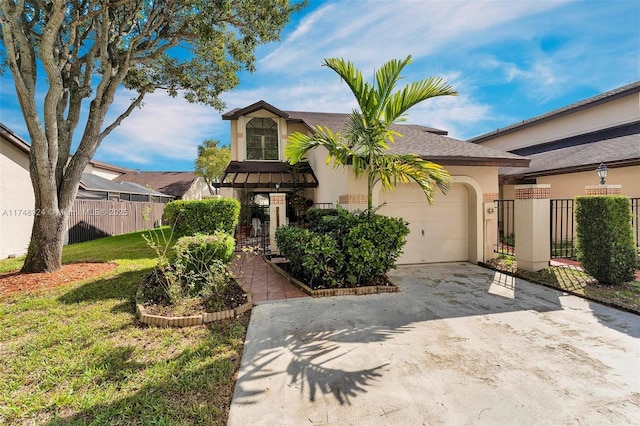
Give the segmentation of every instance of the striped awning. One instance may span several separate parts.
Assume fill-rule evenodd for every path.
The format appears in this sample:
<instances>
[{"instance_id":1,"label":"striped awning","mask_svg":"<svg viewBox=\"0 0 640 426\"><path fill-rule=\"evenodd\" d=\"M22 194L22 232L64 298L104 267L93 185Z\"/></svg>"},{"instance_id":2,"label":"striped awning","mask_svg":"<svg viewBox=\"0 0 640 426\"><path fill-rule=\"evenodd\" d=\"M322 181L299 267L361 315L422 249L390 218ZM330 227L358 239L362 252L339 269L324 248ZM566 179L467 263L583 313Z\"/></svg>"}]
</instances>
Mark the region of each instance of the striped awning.
<instances>
[{"instance_id":1,"label":"striped awning","mask_svg":"<svg viewBox=\"0 0 640 426\"><path fill-rule=\"evenodd\" d=\"M276 190L276 184L279 184L278 188L282 190L286 189L305 188L314 188L318 187L318 181L309 163L303 162L292 165L288 163L282 162L244 161L232 161L226 169L220 186L224 187L258 189L271 189Z\"/></svg>"}]
</instances>

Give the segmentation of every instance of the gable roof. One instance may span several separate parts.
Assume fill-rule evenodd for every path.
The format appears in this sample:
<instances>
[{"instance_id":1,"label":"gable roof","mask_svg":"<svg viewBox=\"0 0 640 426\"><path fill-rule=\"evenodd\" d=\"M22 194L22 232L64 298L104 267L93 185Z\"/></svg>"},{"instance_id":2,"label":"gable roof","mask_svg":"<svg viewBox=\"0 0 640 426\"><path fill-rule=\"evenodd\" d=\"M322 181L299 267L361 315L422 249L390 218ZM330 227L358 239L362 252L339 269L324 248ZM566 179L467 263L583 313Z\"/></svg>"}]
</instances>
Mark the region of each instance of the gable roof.
<instances>
[{"instance_id":1,"label":"gable roof","mask_svg":"<svg viewBox=\"0 0 640 426\"><path fill-rule=\"evenodd\" d=\"M6 126L0 122L0 135L1 137L26 154L29 155L30 151L30 144L16 134ZM91 159L89 162L89 164L102 169L112 171L119 173L127 173L130 169L99 161Z\"/></svg>"},{"instance_id":2,"label":"gable roof","mask_svg":"<svg viewBox=\"0 0 640 426\"><path fill-rule=\"evenodd\" d=\"M546 121L550 120L582 110L613 100L627 96L631 94L640 92L640 80L629 84L594 96L563 107L553 110L549 112L496 130L470 139L468 141L476 144L495 137L499 135L503 135Z\"/></svg>"},{"instance_id":3,"label":"gable roof","mask_svg":"<svg viewBox=\"0 0 640 426\"><path fill-rule=\"evenodd\" d=\"M223 120L231 120L236 119L240 117L262 109L266 110L274 114L279 117L288 118L288 114L285 112L278 109L272 105L263 100L262 100L243 108L237 108L230 111L222 115Z\"/></svg>"},{"instance_id":4,"label":"gable roof","mask_svg":"<svg viewBox=\"0 0 640 426\"><path fill-rule=\"evenodd\" d=\"M121 182L129 182L138 184L144 187L149 187L162 193L170 195L177 198L182 198L186 192L190 189L192 185L199 177L193 172L170 172L172 171L160 172L130 171L115 178L114 181Z\"/></svg>"}]
</instances>

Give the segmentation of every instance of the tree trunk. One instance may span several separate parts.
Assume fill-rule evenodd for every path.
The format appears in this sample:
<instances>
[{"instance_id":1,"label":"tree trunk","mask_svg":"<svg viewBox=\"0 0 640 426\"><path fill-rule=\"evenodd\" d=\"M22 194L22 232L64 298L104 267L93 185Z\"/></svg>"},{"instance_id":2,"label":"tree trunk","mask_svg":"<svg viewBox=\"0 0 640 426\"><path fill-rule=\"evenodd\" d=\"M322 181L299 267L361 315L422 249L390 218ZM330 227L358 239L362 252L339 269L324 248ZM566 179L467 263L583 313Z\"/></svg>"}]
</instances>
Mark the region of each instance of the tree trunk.
<instances>
[{"instance_id":1,"label":"tree trunk","mask_svg":"<svg viewBox=\"0 0 640 426\"><path fill-rule=\"evenodd\" d=\"M22 273L37 272L51 272L60 268L62 260L62 252L65 236L67 216L62 213L53 213L49 211L43 211L39 212L44 214L35 215L32 231L31 239L26 259L21 271Z\"/></svg>"}]
</instances>

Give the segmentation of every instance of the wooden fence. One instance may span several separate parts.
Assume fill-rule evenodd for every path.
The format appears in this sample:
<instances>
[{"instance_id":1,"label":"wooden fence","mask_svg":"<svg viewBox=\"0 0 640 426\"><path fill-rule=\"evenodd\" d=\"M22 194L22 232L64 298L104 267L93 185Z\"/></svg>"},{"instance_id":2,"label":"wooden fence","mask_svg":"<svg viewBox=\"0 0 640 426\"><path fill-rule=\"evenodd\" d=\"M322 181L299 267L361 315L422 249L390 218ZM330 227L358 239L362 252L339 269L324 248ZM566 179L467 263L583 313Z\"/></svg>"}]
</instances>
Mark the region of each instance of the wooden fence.
<instances>
[{"instance_id":1,"label":"wooden fence","mask_svg":"<svg viewBox=\"0 0 640 426\"><path fill-rule=\"evenodd\" d=\"M68 243L71 244L95 239L112 235L118 235L154 227L160 225L165 204L161 203L123 201L91 200L76 200L68 219Z\"/></svg>"}]
</instances>

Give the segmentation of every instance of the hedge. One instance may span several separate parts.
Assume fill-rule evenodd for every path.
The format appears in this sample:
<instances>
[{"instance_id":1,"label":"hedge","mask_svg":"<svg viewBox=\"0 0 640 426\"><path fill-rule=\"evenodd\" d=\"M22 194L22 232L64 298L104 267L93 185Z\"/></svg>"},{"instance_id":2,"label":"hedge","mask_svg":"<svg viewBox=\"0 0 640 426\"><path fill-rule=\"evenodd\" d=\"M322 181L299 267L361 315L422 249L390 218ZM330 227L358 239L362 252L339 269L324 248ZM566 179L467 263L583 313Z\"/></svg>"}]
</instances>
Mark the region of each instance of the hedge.
<instances>
[{"instance_id":1,"label":"hedge","mask_svg":"<svg viewBox=\"0 0 640 426\"><path fill-rule=\"evenodd\" d=\"M578 259L587 273L597 279L600 283L611 284L633 281L634 273L637 263L637 257L631 219L631 207L629 198L624 196L583 196L576 198L576 216Z\"/></svg>"},{"instance_id":2,"label":"hedge","mask_svg":"<svg viewBox=\"0 0 640 426\"><path fill-rule=\"evenodd\" d=\"M175 235L180 236L193 235L197 233L206 234L212 234L218 230L223 231L229 234L233 235L239 219L240 207L239 201L231 198L221 198L217 199L193 200L181 200L170 202L165 206L163 219L165 223L173 228Z\"/></svg>"}]
</instances>

